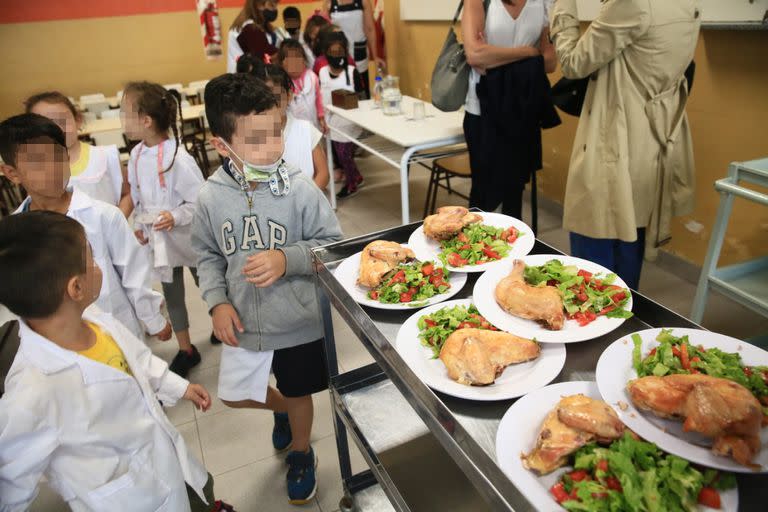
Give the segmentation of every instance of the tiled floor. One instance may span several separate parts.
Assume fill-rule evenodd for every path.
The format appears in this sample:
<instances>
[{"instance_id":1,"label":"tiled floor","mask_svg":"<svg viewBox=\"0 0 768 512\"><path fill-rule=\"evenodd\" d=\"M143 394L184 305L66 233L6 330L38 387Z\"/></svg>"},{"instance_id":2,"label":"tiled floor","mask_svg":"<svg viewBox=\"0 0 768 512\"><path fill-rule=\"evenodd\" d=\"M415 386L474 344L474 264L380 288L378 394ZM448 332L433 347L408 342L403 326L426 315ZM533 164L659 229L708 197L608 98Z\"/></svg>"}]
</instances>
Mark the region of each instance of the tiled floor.
<instances>
[{"instance_id":1,"label":"tiled floor","mask_svg":"<svg viewBox=\"0 0 768 512\"><path fill-rule=\"evenodd\" d=\"M287 504L284 480L285 468L282 456L273 452L269 438L272 422L271 414L259 411L229 410L215 399L212 410L201 414L186 402L168 410L168 414L191 448L215 477L217 496L231 502L242 512L269 511L295 511L296 507ZM359 158L359 164L367 182L358 195L340 202L337 213L346 236L355 236L400 224L399 180L397 172L371 157ZM342 494L328 393L319 393L314 398L316 416L313 434L313 445L319 457L319 498L301 509L314 511L331 512L337 509ZM190 380L204 384L215 398L221 348L209 345L210 324L206 308L188 275L187 294L193 340L201 351L203 363L191 372ZM768 321L719 296L712 296L704 326L731 335L745 338L768 333ZM678 312L688 315L695 289L694 285L653 264L646 263L640 289L652 298ZM372 360L340 319L336 318L336 338L341 369L349 370ZM543 210L539 216L540 238L560 249L568 250L567 235L561 228L561 219ZM411 176L412 219L421 218L427 182L427 171L416 167ZM44 486L32 510L50 512L63 510L63 504ZM453 478L450 510L480 510L473 496L463 501ZM164 343L152 342L154 352L168 361L175 354L173 341ZM413 510L432 510L427 493L415 493ZM353 469L357 471L365 467L362 458L353 448ZM438 200L441 205L453 201L442 190ZM453 185L466 192L469 183L455 180Z\"/></svg>"}]
</instances>

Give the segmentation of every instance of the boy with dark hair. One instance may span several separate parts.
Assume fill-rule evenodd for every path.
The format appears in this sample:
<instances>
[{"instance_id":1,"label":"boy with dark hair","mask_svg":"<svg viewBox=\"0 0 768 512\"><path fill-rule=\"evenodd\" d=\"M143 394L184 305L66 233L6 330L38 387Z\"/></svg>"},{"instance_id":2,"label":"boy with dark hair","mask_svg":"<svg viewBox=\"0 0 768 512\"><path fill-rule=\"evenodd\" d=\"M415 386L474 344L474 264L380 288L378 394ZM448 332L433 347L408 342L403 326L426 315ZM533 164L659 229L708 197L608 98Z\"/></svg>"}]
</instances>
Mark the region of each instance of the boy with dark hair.
<instances>
[{"instance_id":1,"label":"boy with dark hair","mask_svg":"<svg viewBox=\"0 0 768 512\"><path fill-rule=\"evenodd\" d=\"M37 211L4 218L0 224L0 301L20 318L20 346L6 380L6 391L0 402L0 510L26 510L35 498L40 478L45 474L50 484L76 510L145 511L205 511L232 510L230 506L213 500L213 479L190 453L184 441L164 413L158 399L171 406L182 397L204 411L211 407L208 392L200 385L192 384L168 370L167 363L152 355L148 348L120 323L90 306L99 297L103 274L95 262L84 228L77 221L55 212Z\"/></svg>"},{"instance_id":2,"label":"boy with dark hair","mask_svg":"<svg viewBox=\"0 0 768 512\"><path fill-rule=\"evenodd\" d=\"M286 31L292 39L300 40L302 36L301 27L302 22L300 10L294 6L289 6L284 9L282 14L284 25Z\"/></svg>"},{"instance_id":3,"label":"boy with dark hair","mask_svg":"<svg viewBox=\"0 0 768 512\"><path fill-rule=\"evenodd\" d=\"M163 296L152 290L149 254L141 248L123 214L117 207L91 198L78 188L69 190L70 167L64 132L53 121L41 115L29 113L15 116L0 123L0 154L4 162L0 167L6 177L16 184L24 187L29 195L15 213L39 210L47 210L65 214L82 224L94 253L94 257L104 273L104 284L96 303L99 308L123 324L137 337L143 340L145 330L163 340L171 339L171 326L160 313Z\"/></svg>"},{"instance_id":4,"label":"boy with dark hair","mask_svg":"<svg viewBox=\"0 0 768 512\"><path fill-rule=\"evenodd\" d=\"M277 450L292 449L288 456L287 486L290 504L304 504L315 495L317 484L315 474L316 458L309 442L313 417L312 394L327 388L327 372L313 278L310 248L341 239L342 235L338 222L326 199L312 181L300 171L287 165L284 160L283 119L275 95L267 85L249 74L226 74L211 80L205 88L206 115L213 135L212 144L226 160L202 188L193 224L192 245L198 255L198 269L203 297L209 306L216 336L223 341L219 379L218 396L228 407L266 409L274 411L273 445ZM277 390L268 385L270 369L275 373Z\"/></svg>"}]
</instances>

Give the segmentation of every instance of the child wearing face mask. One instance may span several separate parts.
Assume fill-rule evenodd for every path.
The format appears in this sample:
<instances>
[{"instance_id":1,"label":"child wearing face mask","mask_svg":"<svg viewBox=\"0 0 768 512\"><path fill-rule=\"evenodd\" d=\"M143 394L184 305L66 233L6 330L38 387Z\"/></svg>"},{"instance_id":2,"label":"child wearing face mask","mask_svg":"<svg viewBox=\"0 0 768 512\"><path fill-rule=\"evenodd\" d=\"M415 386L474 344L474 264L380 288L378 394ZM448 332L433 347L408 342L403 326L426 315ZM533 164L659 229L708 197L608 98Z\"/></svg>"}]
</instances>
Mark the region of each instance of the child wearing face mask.
<instances>
[{"instance_id":1,"label":"child wearing face mask","mask_svg":"<svg viewBox=\"0 0 768 512\"><path fill-rule=\"evenodd\" d=\"M278 53L283 68L291 79L292 83L293 98L288 107L289 112L294 118L308 121L324 133L328 131L325 121L322 95L319 80L316 74L309 68L302 46L298 41L290 39L283 42Z\"/></svg>"},{"instance_id":2,"label":"child wearing face mask","mask_svg":"<svg viewBox=\"0 0 768 512\"><path fill-rule=\"evenodd\" d=\"M263 61L275 57L282 38L279 33L275 31L273 24L277 19L277 0L246 0L244 7L232 23L228 36L227 72L235 72L237 60L244 54L250 53Z\"/></svg>"},{"instance_id":3,"label":"child wearing face mask","mask_svg":"<svg viewBox=\"0 0 768 512\"><path fill-rule=\"evenodd\" d=\"M329 63L319 71L319 77L324 106L332 105L332 92L339 89L354 92L359 85L359 75L354 65L348 63L348 45L345 35L339 31L330 35L325 57ZM364 180L356 164L354 157L355 143L349 141L348 137L358 138L363 131L357 125L327 111L326 120L328 126L343 131L347 136L339 134L333 130L329 130L332 143L338 162L344 173L344 185L337 195L338 200L350 197L357 193Z\"/></svg>"},{"instance_id":4,"label":"child wearing face mask","mask_svg":"<svg viewBox=\"0 0 768 512\"><path fill-rule=\"evenodd\" d=\"M287 494L290 504L305 504L315 496L317 484L315 471L317 460L310 444L313 415L312 394L327 389L327 372L314 285L310 248L342 239L339 223L326 198L305 174L284 162L283 116L275 92L251 73L222 74L207 84L204 96L207 116L213 136L211 143L225 161L201 189L193 222L192 246L197 257L201 291L211 314L215 335L223 341L217 395L228 407L268 410L273 412L272 444L276 451L288 450ZM269 385L270 369L275 375L276 389Z\"/></svg>"}]
</instances>

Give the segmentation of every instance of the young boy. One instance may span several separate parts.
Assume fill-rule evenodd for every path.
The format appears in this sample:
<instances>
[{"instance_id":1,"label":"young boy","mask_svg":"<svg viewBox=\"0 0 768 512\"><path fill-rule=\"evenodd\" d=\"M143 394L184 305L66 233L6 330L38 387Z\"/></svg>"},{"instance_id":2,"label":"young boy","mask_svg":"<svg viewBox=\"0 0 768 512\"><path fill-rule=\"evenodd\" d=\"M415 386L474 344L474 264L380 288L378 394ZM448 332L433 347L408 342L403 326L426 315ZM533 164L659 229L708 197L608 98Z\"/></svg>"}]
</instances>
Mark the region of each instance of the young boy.
<instances>
[{"instance_id":1,"label":"young boy","mask_svg":"<svg viewBox=\"0 0 768 512\"><path fill-rule=\"evenodd\" d=\"M83 225L94 253L94 257L104 273L104 285L96 303L99 308L123 324L137 337L144 340L144 330L164 341L171 338L171 326L161 314L162 295L151 289L151 267L148 253L141 248L123 214L117 207L89 197L78 188L70 189L68 185L70 172L65 135L53 121L40 115L31 113L14 116L0 123L0 155L4 162L0 168L11 181L24 187L29 195L15 213L39 210L47 210L66 214Z\"/></svg>"},{"instance_id":2,"label":"young boy","mask_svg":"<svg viewBox=\"0 0 768 512\"><path fill-rule=\"evenodd\" d=\"M192 230L192 244L197 254L201 289L212 314L214 334L226 344L222 349L218 397L229 407L267 409L274 411L275 423L272 439L275 450L289 449L287 483L290 504L304 504L314 496L317 486L315 475L316 458L309 442L313 416L312 394L327 388L327 372L314 285L310 248L341 239L342 235L338 222L325 197L309 178L284 162L283 120L276 97L267 85L249 74L226 74L213 79L205 88L206 113L213 135L212 144L226 160L201 189ZM270 368L274 371L277 389L268 386Z\"/></svg>"},{"instance_id":3,"label":"young boy","mask_svg":"<svg viewBox=\"0 0 768 512\"><path fill-rule=\"evenodd\" d=\"M40 477L45 474L50 485L67 501L72 510L147 511L232 510L227 504L213 502L213 479L189 452L185 442L164 413L158 399L171 405L182 397L204 411L211 407L208 392L200 385L190 383L169 371L165 362L152 355L147 347L120 323L90 306L99 295L103 277L95 261L83 227L75 220L53 211L38 211L11 216L0 221L0 301L20 318L20 346L6 380L6 391L0 402L0 510L25 511L36 497Z\"/></svg>"}]
</instances>

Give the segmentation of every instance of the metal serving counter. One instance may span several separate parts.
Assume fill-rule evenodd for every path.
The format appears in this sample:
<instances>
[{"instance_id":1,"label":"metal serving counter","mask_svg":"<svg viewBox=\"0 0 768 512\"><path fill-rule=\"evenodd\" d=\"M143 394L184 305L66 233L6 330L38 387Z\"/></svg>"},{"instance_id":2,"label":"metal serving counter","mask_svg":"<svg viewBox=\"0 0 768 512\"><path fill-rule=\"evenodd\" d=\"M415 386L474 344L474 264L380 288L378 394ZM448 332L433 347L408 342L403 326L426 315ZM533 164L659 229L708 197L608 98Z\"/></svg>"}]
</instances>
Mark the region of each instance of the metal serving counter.
<instances>
[{"instance_id":1,"label":"metal serving counter","mask_svg":"<svg viewBox=\"0 0 768 512\"><path fill-rule=\"evenodd\" d=\"M335 413L335 430L345 496L341 505L343 510L354 502L358 510L379 509L365 506L372 500L355 498L358 492L378 483L397 511L411 510L378 457L381 453L430 432L485 500L491 510L529 511L534 509L498 466L495 456L495 438L500 420L513 401L481 402L459 399L431 390L411 370L393 347L401 323L418 310L392 311L364 308L355 302L333 275L333 271L342 260L360 251L372 240L383 239L404 243L420 223L415 223L347 240L313 250L330 375L330 391ZM567 360L561 373L553 382L594 379L595 366L602 351L613 341L632 332L653 327L699 327L692 322L635 291L633 310L635 314L618 329L595 340L567 345ZM340 375L338 367L331 308L335 308L376 362ZM768 478L764 475L739 475L740 511L764 510L768 499ZM360 450L371 470L353 475L350 462L347 431ZM471 297L478 274L469 274L468 282L454 299ZM537 240L531 254L561 254L557 250Z\"/></svg>"}]
</instances>

